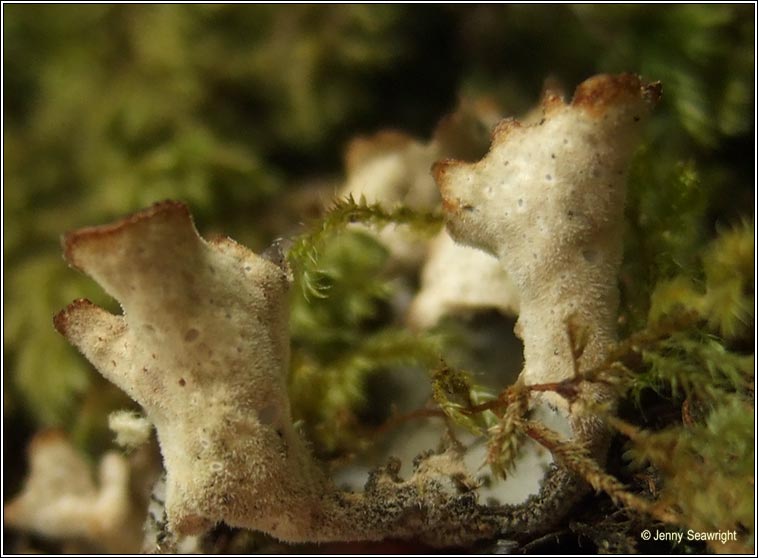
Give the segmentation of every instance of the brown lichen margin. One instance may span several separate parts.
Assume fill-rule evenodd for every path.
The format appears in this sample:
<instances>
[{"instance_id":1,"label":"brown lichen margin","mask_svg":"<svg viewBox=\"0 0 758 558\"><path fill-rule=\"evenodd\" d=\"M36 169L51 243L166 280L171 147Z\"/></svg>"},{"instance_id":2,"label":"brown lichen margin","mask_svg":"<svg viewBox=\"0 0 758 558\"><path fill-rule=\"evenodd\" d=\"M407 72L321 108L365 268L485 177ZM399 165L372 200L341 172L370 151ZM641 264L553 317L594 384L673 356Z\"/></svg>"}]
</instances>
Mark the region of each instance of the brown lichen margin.
<instances>
[{"instance_id":1,"label":"brown lichen margin","mask_svg":"<svg viewBox=\"0 0 758 558\"><path fill-rule=\"evenodd\" d=\"M81 246L89 242L106 241L118 237L127 229L135 225L149 221L158 215L174 216L181 220L185 220L194 227L191 215L188 206L182 202L171 200L165 200L156 203L145 209L129 215L110 224L85 227L62 235L62 244L65 261L78 270L83 271L81 264L77 259L76 254Z\"/></svg>"},{"instance_id":2,"label":"brown lichen margin","mask_svg":"<svg viewBox=\"0 0 758 558\"><path fill-rule=\"evenodd\" d=\"M609 107L640 96L651 104L657 104L662 94L662 83L658 81L647 84L643 82L639 75L625 73L617 75L602 74L591 78L581 83L577 88L571 103L573 107L581 108L596 117L602 117Z\"/></svg>"}]
</instances>

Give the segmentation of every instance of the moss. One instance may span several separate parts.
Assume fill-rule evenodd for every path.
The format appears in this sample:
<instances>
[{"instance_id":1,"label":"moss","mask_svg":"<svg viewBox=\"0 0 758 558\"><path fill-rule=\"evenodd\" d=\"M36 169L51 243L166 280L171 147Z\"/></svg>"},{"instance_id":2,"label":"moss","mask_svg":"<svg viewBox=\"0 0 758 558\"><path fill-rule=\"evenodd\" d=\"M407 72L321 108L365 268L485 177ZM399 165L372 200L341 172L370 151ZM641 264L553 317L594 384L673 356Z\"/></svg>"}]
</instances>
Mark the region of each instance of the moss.
<instances>
[{"instance_id":1,"label":"moss","mask_svg":"<svg viewBox=\"0 0 758 558\"><path fill-rule=\"evenodd\" d=\"M634 344L641 357L627 383L631 395L641 404L645 390L653 389L668 399L676 414L652 430L641 430L625 424L619 429L630 438L628 454L636 465L651 464L662 478L656 505L675 511L673 522L681 528L702 531L737 531L737 540L724 547L721 543L709 543L711 551L744 552L754 545L754 501L751 492L740 488L754 483L754 355L748 347L754 336L754 323L749 310L754 307L753 246L754 232L752 224L744 223L722 231L714 241L699 251L700 263L687 275L681 275L658 284L652 297L648 328L655 329L666 323L667 332L653 341ZM643 417L647 411L642 405L640 411Z\"/></svg>"},{"instance_id":2,"label":"moss","mask_svg":"<svg viewBox=\"0 0 758 558\"><path fill-rule=\"evenodd\" d=\"M391 320L391 298L396 290L387 268L388 252L374 237L349 225L359 223L380 228L387 225L404 225L430 233L441 225L440 216L423 214L402 207L389 211L378 205L349 199L338 201L312 231L296 238L287 255L294 272L295 286L290 315L293 352L289 386L296 420L302 421L303 427L320 455L335 455L356 449L367 434L356 416L370 405L366 394L368 378L394 367L405 365L428 366L439 350L431 338L414 334Z\"/></svg>"}]
</instances>

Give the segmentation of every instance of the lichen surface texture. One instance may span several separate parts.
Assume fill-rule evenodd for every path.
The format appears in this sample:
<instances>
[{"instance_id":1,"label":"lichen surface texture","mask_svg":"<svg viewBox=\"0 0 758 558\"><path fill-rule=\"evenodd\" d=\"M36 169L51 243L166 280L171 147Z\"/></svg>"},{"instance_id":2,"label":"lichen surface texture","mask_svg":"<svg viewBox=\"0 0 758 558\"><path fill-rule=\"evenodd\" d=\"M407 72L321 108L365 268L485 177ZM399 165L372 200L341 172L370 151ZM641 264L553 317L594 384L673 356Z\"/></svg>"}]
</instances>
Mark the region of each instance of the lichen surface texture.
<instances>
[{"instance_id":1,"label":"lichen surface texture","mask_svg":"<svg viewBox=\"0 0 758 558\"><path fill-rule=\"evenodd\" d=\"M754 553L755 459L754 7L739 5L616 6L199 5L4 5L4 185L4 548L13 553L346 554L483 553Z\"/></svg>"}]
</instances>

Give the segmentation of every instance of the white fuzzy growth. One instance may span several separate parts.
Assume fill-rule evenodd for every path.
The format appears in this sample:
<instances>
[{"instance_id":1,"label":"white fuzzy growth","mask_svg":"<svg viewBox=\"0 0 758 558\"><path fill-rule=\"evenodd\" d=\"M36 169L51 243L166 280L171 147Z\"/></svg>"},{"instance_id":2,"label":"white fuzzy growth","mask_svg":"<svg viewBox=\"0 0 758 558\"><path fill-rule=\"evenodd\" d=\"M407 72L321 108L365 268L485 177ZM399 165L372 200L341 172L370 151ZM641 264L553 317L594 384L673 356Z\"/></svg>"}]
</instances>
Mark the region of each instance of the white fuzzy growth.
<instances>
[{"instance_id":1,"label":"white fuzzy growth","mask_svg":"<svg viewBox=\"0 0 758 558\"><path fill-rule=\"evenodd\" d=\"M125 458L111 451L102 458L99 468L99 482L95 483L91 466L85 459L61 433L43 433L36 436L29 448L30 471L21 493L4 506L5 524L16 528L31 531L41 536L58 539L82 539L108 551L125 552L138 549L139 525L134 521L132 505L129 495L129 468Z\"/></svg>"},{"instance_id":2,"label":"white fuzzy growth","mask_svg":"<svg viewBox=\"0 0 758 558\"><path fill-rule=\"evenodd\" d=\"M409 322L416 327L426 328L433 327L445 315L480 309L495 308L506 314L514 315L518 313L518 293L515 286L498 259L486 252L454 242L447 231L443 230L431 243L428 256L422 271L421 287L412 304L409 314Z\"/></svg>"},{"instance_id":3,"label":"white fuzzy growth","mask_svg":"<svg viewBox=\"0 0 758 558\"><path fill-rule=\"evenodd\" d=\"M108 425L110 430L116 434L116 443L122 447L132 449L144 444L148 441L152 430L152 424L144 417L130 411L121 410L111 413L108 418Z\"/></svg>"},{"instance_id":4,"label":"white fuzzy growth","mask_svg":"<svg viewBox=\"0 0 758 558\"><path fill-rule=\"evenodd\" d=\"M572 105L548 95L543 105L543 118L529 127L514 121L503 121L497 128L489 154L475 165L446 161L434 168L449 217L448 229L457 241L483 248L498 257L518 288L521 304L517 330L525 343L525 363L522 379L527 385L569 380L575 373L568 333L569 320L588 330L590 339L579 363L584 368L599 364L614 339L618 303L617 274L621 259L621 242L627 166L638 140L642 122L649 111L649 100L657 91L645 87L634 76L597 76L579 86Z\"/></svg>"},{"instance_id":5,"label":"white fuzzy growth","mask_svg":"<svg viewBox=\"0 0 758 558\"><path fill-rule=\"evenodd\" d=\"M66 237L66 255L69 261L92 276L121 303L125 314L116 317L85 301L76 301L56 318L56 325L95 365L101 373L140 403L156 429L167 474L166 512L172 531L181 534L197 533L219 521L276 533L285 538L308 522L312 497L323 480L310 465L309 457L292 427L285 378L289 357L287 305L288 276L285 270L227 239L209 243L198 237L185 206L167 201L114 225L81 230Z\"/></svg>"}]
</instances>

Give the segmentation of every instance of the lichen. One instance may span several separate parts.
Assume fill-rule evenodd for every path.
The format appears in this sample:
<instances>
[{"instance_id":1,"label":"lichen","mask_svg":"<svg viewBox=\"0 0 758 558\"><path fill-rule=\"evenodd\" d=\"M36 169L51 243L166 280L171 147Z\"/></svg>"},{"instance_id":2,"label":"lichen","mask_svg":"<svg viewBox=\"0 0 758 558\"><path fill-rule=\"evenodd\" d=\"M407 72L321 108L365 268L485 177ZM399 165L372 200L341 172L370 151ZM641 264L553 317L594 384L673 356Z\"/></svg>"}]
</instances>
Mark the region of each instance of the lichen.
<instances>
[{"instance_id":1,"label":"lichen","mask_svg":"<svg viewBox=\"0 0 758 558\"><path fill-rule=\"evenodd\" d=\"M296 283L292 291L292 361L287 382L297 428L332 469L356 457L377 464L377 446L403 441L404 432L462 424L477 437L480 454L468 464L487 495L489 474L483 455L491 441L490 466L507 465L521 423L501 380L490 381L495 366L511 380L521 364L519 341L502 333L511 323L492 312L450 316L435 333L407 330L403 320L409 299L420 291L415 270L391 268L381 245L322 214L341 181L340 153L353 135L393 128L423 146L439 118L461 99L495 99L486 122L469 121L464 127L479 137L473 150L468 132L454 125L445 136L442 155L473 161L484 155L493 116L525 114L543 83L571 85L593 72L633 71L665 83L666 93L646 129L645 143L632 159L628 182L617 343L605 363L578 374L606 384L620 402L617 411L597 406L593 412L632 425L616 438L606 469L631 492L685 511L675 528L736 526L743 552L753 552L753 482L753 427L754 265L751 215L754 204L754 16L748 4L667 6L507 5L358 7L354 9L275 6L8 6L4 13L5 60L4 245L4 403L6 456L21 453L35 432L52 425L63 428L82 455L96 463L113 442L106 420L115 409L138 408L96 372L49 324L52 315L74 298L84 296L117 315L119 306L86 277L61 265L58 234L83 225L108 222L162 199L183 199L206 235L224 233L259 252L275 238L302 234L301 222L308 222L305 258L289 257ZM602 549L607 533L619 532L640 552L696 552L725 550L720 544L649 545L638 538L651 517L600 494L586 498L548 537L507 537L486 549L539 552L565 551ZM79 544L28 536L7 524L7 548L12 551L70 551ZM438 388L421 408L402 408L410 392L428 390L457 365L468 371L452 394ZM238 552L233 540L268 537L223 527L198 540L206 552ZM161 459L153 443L130 452L128 460L150 454L150 474L136 473L133 480L149 485ZM6 459L4 481L9 495L18 492L26 460ZM534 387L575 399L580 380ZM588 331L579 322L564 331L580 349ZM408 444L432 448L436 442L407 437ZM312 237L325 218L330 232ZM540 108L521 122L539 123ZM641 457L634 467L624 465L631 454ZM354 219L361 222L368 213L349 211ZM562 464L591 468L581 459Z\"/></svg>"},{"instance_id":2,"label":"lichen","mask_svg":"<svg viewBox=\"0 0 758 558\"><path fill-rule=\"evenodd\" d=\"M110 452L103 456L98 467L98 483L93 482L91 466L65 435L57 431L46 431L38 434L29 446L30 469L22 492L4 505L4 519L9 526L30 531L45 537L78 539L113 552L137 551L139 547L134 543L138 538L140 523L129 489L130 471L125 458L116 452Z\"/></svg>"},{"instance_id":3,"label":"lichen","mask_svg":"<svg viewBox=\"0 0 758 558\"><path fill-rule=\"evenodd\" d=\"M382 131L372 136L353 139L346 151L346 182L340 190L340 197L357 198L388 208L401 207L421 213L440 210L441 198L429 170L435 161L447 157L478 158L484 151L482 139L483 131L495 125L500 118L500 110L485 99L469 99L463 98L454 112L442 118L429 141L423 142L398 132ZM490 254L464 245L454 243L445 229L430 241L391 221L388 225L373 233L389 251L393 263L414 270L421 267L421 285L408 312L407 320L413 327L432 328L445 315L492 308L511 314L518 305L517 295L506 272Z\"/></svg>"},{"instance_id":4,"label":"lichen","mask_svg":"<svg viewBox=\"0 0 758 558\"><path fill-rule=\"evenodd\" d=\"M55 327L83 352L102 373L142 405L156 429L167 473L166 509L171 528L179 533L195 534L219 521L277 531L278 516L292 509L302 509L300 517L309 515L308 497L321 480L315 471L309 472L303 444L293 429L285 381L290 351L285 304L288 282L286 270L253 254L227 238L206 244L197 234L184 205L165 202L110 226L86 229L67 235L64 241L66 257L71 264L91 275L122 304L123 316L112 315L84 300L76 301L55 317ZM293 525L281 525L282 537L299 528L293 518Z\"/></svg>"},{"instance_id":5,"label":"lichen","mask_svg":"<svg viewBox=\"0 0 758 558\"><path fill-rule=\"evenodd\" d=\"M508 315L517 315L519 306L518 292L508 274L499 261L489 253L454 242L447 231L443 231L432 240L422 272L420 289L414 298L408 314L408 321L413 327L429 328L435 326L443 316L494 308Z\"/></svg>"},{"instance_id":6,"label":"lichen","mask_svg":"<svg viewBox=\"0 0 758 558\"><path fill-rule=\"evenodd\" d=\"M520 379L527 385L553 383L575 377L578 368L589 368L602 361L614 340L618 306L617 275L621 259L623 213L627 165L637 143L643 121L660 93L659 85L644 85L636 76L595 76L578 87L570 105L549 91L542 101L544 116L538 123L526 127L513 120L503 121L494 132L493 145L487 156L475 165L447 161L436 164L434 170L449 218L448 226L454 239L486 249L498 257L519 290L520 306L517 332L524 342L526 363ZM566 333L569 322L577 322L589 335L577 361ZM568 412L567 402L555 394L548 394L550 402Z\"/></svg>"},{"instance_id":7,"label":"lichen","mask_svg":"<svg viewBox=\"0 0 758 558\"><path fill-rule=\"evenodd\" d=\"M286 294L289 282L286 270L225 238L207 243L196 232L185 206L167 201L111 225L83 229L67 235L63 241L68 262L91 275L122 304L123 316L112 315L84 300L77 300L55 317L55 326L95 364L99 371L141 404L156 429L166 470L166 512L170 530L178 535L200 534L217 522L264 531L287 541L375 539L420 529L431 533L443 519L449 524L460 519L454 514L457 491L449 494L437 487L442 478L461 472L426 472L437 457L420 462L416 476L402 483L392 475L387 489L378 476L363 495L341 494L330 484L310 456L293 425L285 381L289 355ZM406 523L408 509L441 510L431 517L423 513L416 522ZM467 540L459 532L453 540Z\"/></svg>"},{"instance_id":8,"label":"lichen","mask_svg":"<svg viewBox=\"0 0 758 558\"><path fill-rule=\"evenodd\" d=\"M285 381L289 360L286 293L288 288L287 269L255 255L228 239L207 243L199 237L184 205L166 202L111 225L69 233L63 240L67 261L93 277L122 304L123 316L114 316L80 299L56 316L55 326L109 378L142 405L156 428L167 473L166 512L171 530L179 534L198 534L220 520L232 525L262 530L286 540L345 538L345 513L318 520L340 497L316 466L294 428ZM623 209L623 170L638 124L656 88L642 86L637 78L601 76L580 85L570 107L551 94L544 100L545 119L521 132L511 120L499 127L489 156L475 165L443 163L435 167L454 236L479 243L498 255L512 272L524 301L518 323L525 340L527 362L520 383L525 386L571 379L583 367L599 363L610 340L615 300L615 277L620 255L620 227L613 224ZM437 507L426 495L411 505L398 478L392 498L381 504L373 501L370 489L344 509L377 509L401 497L401 506ZM371 516L351 537L375 538L398 532L393 520ZM587 322L581 326L586 337L577 348L572 338L565 340L565 326L578 315ZM595 445L600 434L581 423L579 438ZM551 392L548 400L570 415L566 401ZM555 198L542 207L536 204L543 188ZM428 485L422 467L413 476ZM500 456L508 438L496 443ZM545 137L558 138L556 147L546 142ZM497 179L500 197L491 194ZM549 172L535 183L534 173ZM533 163L528 170L519 166L530 159ZM512 130L505 142L503 129Z\"/></svg>"},{"instance_id":9,"label":"lichen","mask_svg":"<svg viewBox=\"0 0 758 558\"><path fill-rule=\"evenodd\" d=\"M559 469L546 480L548 493L527 501L526 507L480 506L460 451L454 446L440 453L427 453L416 460L413 474L406 481L398 476L399 461L373 473L362 493L337 490L311 456L293 424L285 381L289 354L286 319L288 275L281 265L261 258L226 238L207 243L198 236L185 205L166 201L113 224L71 232L63 239L67 260L93 277L122 304L123 316L112 315L84 300L77 300L55 317L55 326L93 362L100 372L141 404L157 432L166 472L165 511L170 532L177 536L201 534L217 522L262 531L286 541L379 540L389 537L417 537L436 545L460 545L508 531L534 532L557 520L570 503L563 493L574 481Z\"/></svg>"},{"instance_id":10,"label":"lichen","mask_svg":"<svg viewBox=\"0 0 758 558\"><path fill-rule=\"evenodd\" d=\"M130 411L122 411L124 410L111 413L108 418L108 426L116 435L115 443L127 449L133 449L148 442L152 432L152 425L147 418Z\"/></svg>"}]
</instances>

